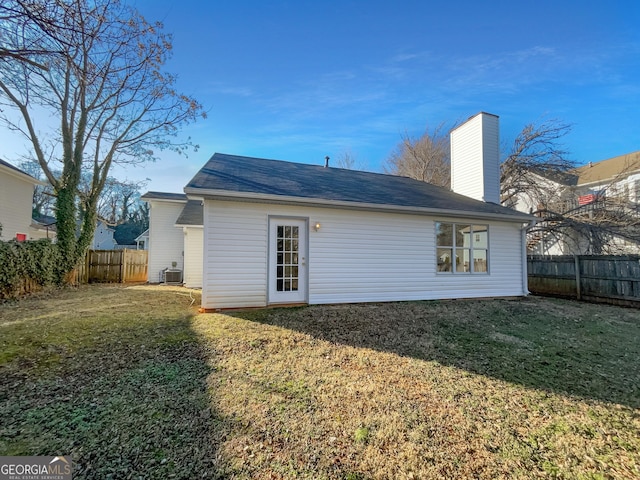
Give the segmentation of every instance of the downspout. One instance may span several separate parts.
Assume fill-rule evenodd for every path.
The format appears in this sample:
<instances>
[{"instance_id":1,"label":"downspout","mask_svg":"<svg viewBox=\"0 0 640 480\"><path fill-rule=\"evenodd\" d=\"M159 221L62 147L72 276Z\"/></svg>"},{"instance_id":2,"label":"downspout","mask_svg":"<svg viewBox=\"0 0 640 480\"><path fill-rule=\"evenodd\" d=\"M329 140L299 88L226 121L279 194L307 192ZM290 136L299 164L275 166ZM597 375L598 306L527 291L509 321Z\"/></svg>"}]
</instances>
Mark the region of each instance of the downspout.
<instances>
[{"instance_id":1,"label":"downspout","mask_svg":"<svg viewBox=\"0 0 640 480\"><path fill-rule=\"evenodd\" d=\"M521 229L522 260L522 291L525 296L529 295L530 293L528 289L528 279L527 256L527 243L526 238L527 234L527 230L535 226L537 219L533 218L529 223L522 226Z\"/></svg>"}]
</instances>

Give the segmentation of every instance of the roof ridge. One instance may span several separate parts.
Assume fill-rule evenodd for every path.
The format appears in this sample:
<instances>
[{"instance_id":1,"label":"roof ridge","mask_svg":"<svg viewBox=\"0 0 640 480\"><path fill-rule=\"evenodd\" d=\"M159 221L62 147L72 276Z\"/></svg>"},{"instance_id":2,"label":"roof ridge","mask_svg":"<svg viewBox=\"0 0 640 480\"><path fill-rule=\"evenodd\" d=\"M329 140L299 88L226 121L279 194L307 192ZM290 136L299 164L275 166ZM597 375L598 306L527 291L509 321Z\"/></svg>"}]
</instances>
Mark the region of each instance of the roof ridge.
<instances>
[{"instance_id":1,"label":"roof ridge","mask_svg":"<svg viewBox=\"0 0 640 480\"><path fill-rule=\"evenodd\" d=\"M333 171L340 171L370 175L375 175L379 176L404 178L419 181L411 177L403 175L397 175L397 174L355 169L331 166L325 168L324 164L306 163L289 160L274 159L268 158L242 155L228 154L221 152L215 152L209 160L213 159L216 155L241 159L243 158L247 159L292 164L292 165L316 168L322 171L329 169ZM453 190L433 184L428 184L435 187L444 188L452 192Z\"/></svg>"}]
</instances>

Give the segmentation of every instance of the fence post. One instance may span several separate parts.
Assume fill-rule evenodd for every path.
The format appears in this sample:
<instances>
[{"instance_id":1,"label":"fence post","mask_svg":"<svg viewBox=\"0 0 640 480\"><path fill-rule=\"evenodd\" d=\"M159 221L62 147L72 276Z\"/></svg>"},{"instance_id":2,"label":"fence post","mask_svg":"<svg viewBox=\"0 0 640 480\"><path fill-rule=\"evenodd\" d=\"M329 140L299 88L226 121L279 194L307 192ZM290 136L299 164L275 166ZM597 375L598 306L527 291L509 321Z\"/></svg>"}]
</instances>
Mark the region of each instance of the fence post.
<instances>
[{"instance_id":1,"label":"fence post","mask_svg":"<svg viewBox=\"0 0 640 480\"><path fill-rule=\"evenodd\" d=\"M120 267L120 283L125 283L126 279L125 278L126 273L127 253L127 249L123 249L121 252Z\"/></svg>"},{"instance_id":2,"label":"fence post","mask_svg":"<svg viewBox=\"0 0 640 480\"><path fill-rule=\"evenodd\" d=\"M92 254L93 250L88 249L86 252L85 259L85 268L83 274L82 283L88 284L89 283Z\"/></svg>"},{"instance_id":3,"label":"fence post","mask_svg":"<svg viewBox=\"0 0 640 480\"><path fill-rule=\"evenodd\" d=\"M581 287L580 266L580 260L579 255L574 255L575 270L576 284L576 292L577 300L581 300Z\"/></svg>"}]
</instances>

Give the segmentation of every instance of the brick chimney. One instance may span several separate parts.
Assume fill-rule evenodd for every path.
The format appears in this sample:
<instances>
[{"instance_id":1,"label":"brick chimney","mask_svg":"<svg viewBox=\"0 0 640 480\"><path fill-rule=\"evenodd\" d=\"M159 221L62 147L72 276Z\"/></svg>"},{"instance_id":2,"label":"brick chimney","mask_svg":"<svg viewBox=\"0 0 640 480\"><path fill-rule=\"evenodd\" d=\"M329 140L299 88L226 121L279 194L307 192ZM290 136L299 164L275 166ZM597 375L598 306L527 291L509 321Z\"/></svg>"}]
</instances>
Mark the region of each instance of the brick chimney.
<instances>
[{"instance_id":1,"label":"brick chimney","mask_svg":"<svg viewBox=\"0 0 640 480\"><path fill-rule=\"evenodd\" d=\"M451 187L454 192L482 201L500 204L499 125L499 117L496 115L480 112L450 132L451 150Z\"/></svg>"}]
</instances>

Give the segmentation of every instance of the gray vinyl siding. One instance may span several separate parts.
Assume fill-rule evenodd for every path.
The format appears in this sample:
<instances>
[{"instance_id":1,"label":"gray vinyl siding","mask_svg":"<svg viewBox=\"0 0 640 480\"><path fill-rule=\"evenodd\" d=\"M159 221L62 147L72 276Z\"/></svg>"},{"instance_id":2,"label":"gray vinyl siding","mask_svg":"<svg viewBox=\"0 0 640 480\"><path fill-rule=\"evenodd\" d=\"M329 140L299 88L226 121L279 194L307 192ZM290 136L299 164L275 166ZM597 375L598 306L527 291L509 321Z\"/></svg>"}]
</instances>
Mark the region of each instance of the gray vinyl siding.
<instances>
[{"instance_id":1,"label":"gray vinyl siding","mask_svg":"<svg viewBox=\"0 0 640 480\"><path fill-rule=\"evenodd\" d=\"M519 223L513 223L404 214L384 213L313 207L282 206L265 204L207 200L205 204L203 302L203 308L222 308L263 306L267 304L267 253L269 216L289 216L309 219L308 256L309 304L343 303L497 296L514 296L526 294L522 284L523 252ZM489 225L489 274L436 274L435 221L463 222ZM321 225L317 232L312 226L317 223Z\"/></svg>"}]
</instances>

